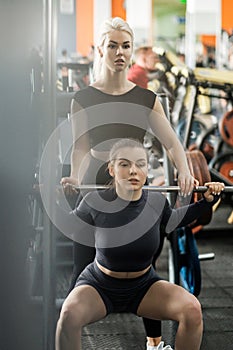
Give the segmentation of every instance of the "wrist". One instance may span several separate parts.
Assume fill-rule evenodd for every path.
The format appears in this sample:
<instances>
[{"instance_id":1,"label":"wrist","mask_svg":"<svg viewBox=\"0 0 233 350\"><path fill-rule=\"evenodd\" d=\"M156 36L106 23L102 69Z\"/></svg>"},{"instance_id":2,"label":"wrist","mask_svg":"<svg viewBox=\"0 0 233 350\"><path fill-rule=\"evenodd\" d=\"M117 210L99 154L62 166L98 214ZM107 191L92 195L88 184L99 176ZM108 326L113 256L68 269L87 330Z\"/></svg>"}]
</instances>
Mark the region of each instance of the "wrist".
<instances>
[{"instance_id":1,"label":"wrist","mask_svg":"<svg viewBox=\"0 0 233 350\"><path fill-rule=\"evenodd\" d=\"M212 202L214 199L214 197L215 196L211 195L207 197L204 196L205 200L208 202Z\"/></svg>"},{"instance_id":2,"label":"wrist","mask_svg":"<svg viewBox=\"0 0 233 350\"><path fill-rule=\"evenodd\" d=\"M70 178L77 180L78 180L78 179L76 175L76 174L71 172L70 174Z\"/></svg>"},{"instance_id":3,"label":"wrist","mask_svg":"<svg viewBox=\"0 0 233 350\"><path fill-rule=\"evenodd\" d=\"M73 186L78 186L79 185L79 181L77 177L71 174L70 173L69 180L70 184L75 185Z\"/></svg>"},{"instance_id":4,"label":"wrist","mask_svg":"<svg viewBox=\"0 0 233 350\"><path fill-rule=\"evenodd\" d=\"M189 168L190 167L186 167L182 166L183 167L177 167L178 173L178 174L183 175L191 175Z\"/></svg>"},{"instance_id":5,"label":"wrist","mask_svg":"<svg viewBox=\"0 0 233 350\"><path fill-rule=\"evenodd\" d=\"M210 196L206 197L205 197L204 193L203 196L204 200L208 203L214 204L218 201L220 197L219 195L215 195L211 194Z\"/></svg>"}]
</instances>

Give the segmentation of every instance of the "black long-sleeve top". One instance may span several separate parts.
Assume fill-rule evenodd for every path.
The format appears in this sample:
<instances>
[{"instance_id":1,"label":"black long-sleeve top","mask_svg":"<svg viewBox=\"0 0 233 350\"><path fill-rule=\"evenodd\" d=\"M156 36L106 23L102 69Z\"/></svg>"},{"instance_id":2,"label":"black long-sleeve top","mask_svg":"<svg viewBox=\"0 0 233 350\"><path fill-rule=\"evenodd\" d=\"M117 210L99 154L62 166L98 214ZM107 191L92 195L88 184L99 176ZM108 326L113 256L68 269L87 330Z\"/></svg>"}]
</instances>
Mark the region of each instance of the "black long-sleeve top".
<instances>
[{"instance_id":1,"label":"black long-sleeve top","mask_svg":"<svg viewBox=\"0 0 233 350\"><path fill-rule=\"evenodd\" d=\"M97 191L87 194L73 213L78 216L83 226L81 231L90 235L90 231L94 236L96 251L96 259L101 265L113 271L139 271L144 269L151 264L154 256L159 248L160 240L160 229L166 235L178 227L186 226L199 217L204 212L210 209L218 199L217 195L212 202L207 202L204 198L197 202L175 209L170 206L168 201L163 194L143 190L141 198L135 201L126 201L120 198L116 195L115 190L105 190L103 191Z\"/></svg>"}]
</instances>

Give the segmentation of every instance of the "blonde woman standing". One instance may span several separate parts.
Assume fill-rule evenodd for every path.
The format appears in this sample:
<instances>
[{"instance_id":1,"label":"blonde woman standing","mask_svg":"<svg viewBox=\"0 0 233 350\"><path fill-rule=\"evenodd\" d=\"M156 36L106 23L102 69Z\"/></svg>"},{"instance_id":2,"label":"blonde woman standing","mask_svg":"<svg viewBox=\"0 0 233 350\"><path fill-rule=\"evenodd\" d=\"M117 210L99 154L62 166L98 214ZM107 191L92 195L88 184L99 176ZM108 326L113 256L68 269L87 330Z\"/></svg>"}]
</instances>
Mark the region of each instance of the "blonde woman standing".
<instances>
[{"instance_id":1,"label":"blonde woman standing","mask_svg":"<svg viewBox=\"0 0 233 350\"><path fill-rule=\"evenodd\" d=\"M73 136L73 146L71 156L71 169L70 176L62 178L61 182L65 189L82 184L104 184L109 180L109 176L106 172L106 163L109 158L108 154L113 141L120 138L136 138L142 142L146 132L150 128L166 149L178 172L178 183L183 194L191 193L196 180L190 174L184 150L176 135L167 119L158 97L153 92L138 86L127 79L128 68L131 62L134 48L134 34L127 22L117 17L105 21L100 29L99 41L95 50L94 69L95 80L93 84L75 94L71 104L71 116ZM69 292L73 289L76 279L87 265L94 260L95 248L87 246L74 241L74 267L72 280ZM164 349L168 350L172 347L163 347L161 340L161 327L159 322L144 319L148 341L147 350ZM82 199L80 195L78 202Z\"/></svg>"}]
</instances>

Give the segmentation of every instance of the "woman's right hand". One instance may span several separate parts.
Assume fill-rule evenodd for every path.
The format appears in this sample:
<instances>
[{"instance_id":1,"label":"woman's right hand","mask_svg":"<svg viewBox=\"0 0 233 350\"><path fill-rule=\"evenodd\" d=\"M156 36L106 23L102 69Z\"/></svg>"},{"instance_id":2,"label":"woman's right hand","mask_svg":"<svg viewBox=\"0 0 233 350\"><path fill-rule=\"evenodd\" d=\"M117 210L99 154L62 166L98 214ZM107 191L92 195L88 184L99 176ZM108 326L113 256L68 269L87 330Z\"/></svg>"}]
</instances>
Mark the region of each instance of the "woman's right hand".
<instances>
[{"instance_id":1,"label":"woman's right hand","mask_svg":"<svg viewBox=\"0 0 233 350\"><path fill-rule=\"evenodd\" d=\"M60 182L64 190L65 194L70 195L71 195L78 192L77 189L77 188L79 184L78 179L75 177L71 177L72 176L68 177L63 177Z\"/></svg>"},{"instance_id":2,"label":"woman's right hand","mask_svg":"<svg viewBox=\"0 0 233 350\"><path fill-rule=\"evenodd\" d=\"M203 194L206 200L209 202L213 201L214 197L214 195L220 195L222 191L223 191L225 187L224 183L220 182L208 182L203 185L206 186L207 186L207 191Z\"/></svg>"}]
</instances>

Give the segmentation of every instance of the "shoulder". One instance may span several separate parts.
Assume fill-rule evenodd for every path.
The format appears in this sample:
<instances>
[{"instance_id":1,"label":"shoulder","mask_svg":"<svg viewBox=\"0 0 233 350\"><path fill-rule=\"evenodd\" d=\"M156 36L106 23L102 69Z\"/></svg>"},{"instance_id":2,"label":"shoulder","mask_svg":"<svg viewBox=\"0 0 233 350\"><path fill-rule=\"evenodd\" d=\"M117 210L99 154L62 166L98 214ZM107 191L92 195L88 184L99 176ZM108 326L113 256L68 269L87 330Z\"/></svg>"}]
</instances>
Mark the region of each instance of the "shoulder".
<instances>
[{"instance_id":1,"label":"shoulder","mask_svg":"<svg viewBox=\"0 0 233 350\"><path fill-rule=\"evenodd\" d=\"M115 190L109 189L107 190L102 190L92 191L86 194L81 201L78 206L74 211L74 212L77 216L82 217L93 218L99 215L104 215L109 211L109 207L116 197Z\"/></svg>"},{"instance_id":2,"label":"shoulder","mask_svg":"<svg viewBox=\"0 0 233 350\"><path fill-rule=\"evenodd\" d=\"M160 192L156 192L152 190L148 189L150 190L143 190L143 195L144 199L150 207L151 207L156 210L157 210L162 207L162 209L164 208L165 204L167 201L166 197L161 193Z\"/></svg>"},{"instance_id":3,"label":"shoulder","mask_svg":"<svg viewBox=\"0 0 233 350\"><path fill-rule=\"evenodd\" d=\"M99 191L98 190L95 190L91 191L87 193L83 196L82 202L90 202L96 199L96 197L97 199L99 195Z\"/></svg>"},{"instance_id":4,"label":"shoulder","mask_svg":"<svg viewBox=\"0 0 233 350\"><path fill-rule=\"evenodd\" d=\"M137 93L142 94L148 96L152 96L150 97L155 99L157 95L157 94L153 92L153 91L146 88L141 87L137 85L135 88L135 91L136 89Z\"/></svg>"},{"instance_id":5,"label":"shoulder","mask_svg":"<svg viewBox=\"0 0 233 350\"><path fill-rule=\"evenodd\" d=\"M139 104L145 106L151 109L155 106L154 105L156 98L157 95L152 91L146 88L143 88L137 85L131 90L131 94L132 98L134 98L138 105Z\"/></svg>"},{"instance_id":6,"label":"shoulder","mask_svg":"<svg viewBox=\"0 0 233 350\"><path fill-rule=\"evenodd\" d=\"M95 204L99 203L103 204L103 202L109 202L113 201L116 197L116 193L114 188L111 188L107 189L95 190L88 193L84 196L82 201L87 203L86 204L89 206L95 205Z\"/></svg>"},{"instance_id":7,"label":"shoulder","mask_svg":"<svg viewBox=\"0 0 233 350\"><path fill-rule=\"evenodd\" d=\"M76 208L75 208L73 212L78 216L81 217L91 217L93 214L93 210L96 206L97 195L96 197L97 190L86 194L83 197ZM83 195L81 192L80 195ZM98 208L98 205L97 206Z\"/></svg>"},{"instance_id":8,"label":"shoulder","mask_svg":"<svg viewBox=\"0 0 233 350\"><path fill-rule=\"evenodd\" d=\"M78 103L78 104L84 108L90 105L90 103L92 96L95 92L95 90L90 87L92 86L88 86L76 92L73 97L73 100Z\"/></svg>"},{"instance_id":9,"label":"shoulder","mask_svg":"<svg viewBox=\"0 0 233 350\"><path fill-rule=\"evenodd\" d=\"M77 91L76 92L73 97L75 99L77 99L81 97L86 95L87 94L91 93L92 90L90 86L88 86L84 88Z\"/></svg>"},{"instance_id":10,"label":"shoulder","mask_svg":"<svg viewBox=\"0 0 233 350\"><path fill-rule=\"evenodd\" d=\"M147 213L147 217L149 217L153 218L154 222L157 222L157 220L161 221L166 213L169 206L167 199L163 194L158 192L154 192L150 190L145 190L145 193L143 194L144 200L144 205L145 213Z\"/></svg>"}]
</instances>

